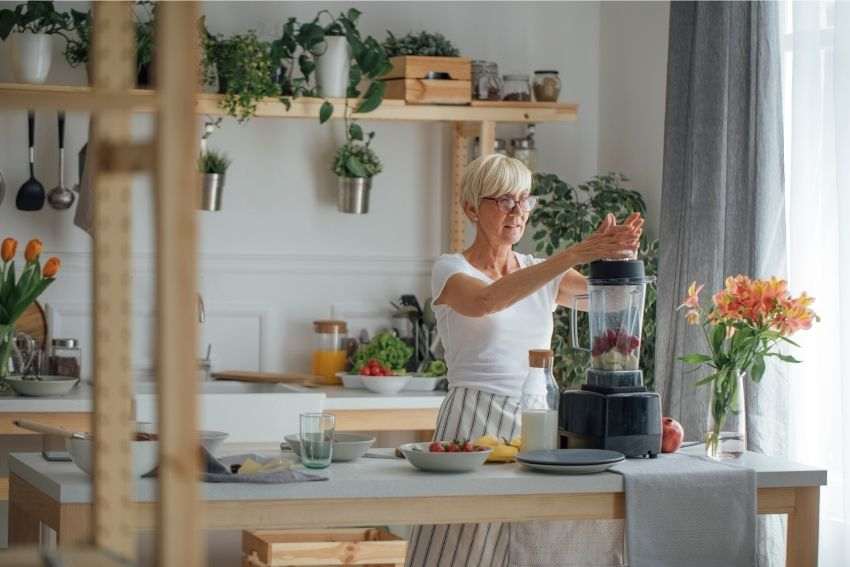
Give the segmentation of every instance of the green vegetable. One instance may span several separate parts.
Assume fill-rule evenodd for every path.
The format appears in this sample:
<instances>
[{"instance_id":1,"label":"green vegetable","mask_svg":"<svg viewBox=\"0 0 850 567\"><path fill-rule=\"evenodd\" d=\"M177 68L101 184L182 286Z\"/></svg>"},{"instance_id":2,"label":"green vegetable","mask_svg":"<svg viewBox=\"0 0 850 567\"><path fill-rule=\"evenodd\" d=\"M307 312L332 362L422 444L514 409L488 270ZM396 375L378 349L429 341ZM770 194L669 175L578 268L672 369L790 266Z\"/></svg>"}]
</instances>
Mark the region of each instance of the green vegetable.
<instances>
[{"instance_id":1,"label":"green vegetable","mask_svg":"<svg viewBox=\"0 0 850 567\"><path fill-rule=\"evenodd\" d=\"M447 366L445 362L441 360L435 360L430 363L428 367L424 373L424 376L429 377L439 377L447 375Z\"/></svg>"},{"instance_id":2,"label":"green vegetable","mask_svg":"<svg viewBox=\"0 0 850 567\"><path fill-rule=\"evenodd\" d=\"M374 359L394 372L403 372L408 361L413 353L413 348L388 331L377 334L369 343L360 347L354 356L354 364L352 372L359 374L361 369L370 359Z\"/></svg>"}]
</instances>

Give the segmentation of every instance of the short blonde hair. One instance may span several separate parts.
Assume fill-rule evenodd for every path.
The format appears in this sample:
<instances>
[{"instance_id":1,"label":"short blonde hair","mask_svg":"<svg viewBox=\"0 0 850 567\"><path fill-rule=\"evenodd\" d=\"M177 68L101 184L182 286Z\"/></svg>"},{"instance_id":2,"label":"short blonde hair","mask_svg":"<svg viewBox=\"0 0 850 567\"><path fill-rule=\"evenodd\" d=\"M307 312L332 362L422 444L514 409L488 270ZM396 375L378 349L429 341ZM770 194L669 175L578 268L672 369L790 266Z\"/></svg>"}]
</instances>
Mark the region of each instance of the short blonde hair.
<instances>
[{"instance_id":1,"label":"short blonde hair","mask_svg":"<svg viewBox=\"0 0 850 567\"><path fill-rule=\"evenodd\" d=\"M525 164L519 160L499 154L490 154L476 159L467 165L462 180L462 199L464 204L468 203L475 206L479 205L482 198L487 197L498 197L509 194L518 194L522 192L531 192L532 174Z\"/></svg>"}]
</instances>

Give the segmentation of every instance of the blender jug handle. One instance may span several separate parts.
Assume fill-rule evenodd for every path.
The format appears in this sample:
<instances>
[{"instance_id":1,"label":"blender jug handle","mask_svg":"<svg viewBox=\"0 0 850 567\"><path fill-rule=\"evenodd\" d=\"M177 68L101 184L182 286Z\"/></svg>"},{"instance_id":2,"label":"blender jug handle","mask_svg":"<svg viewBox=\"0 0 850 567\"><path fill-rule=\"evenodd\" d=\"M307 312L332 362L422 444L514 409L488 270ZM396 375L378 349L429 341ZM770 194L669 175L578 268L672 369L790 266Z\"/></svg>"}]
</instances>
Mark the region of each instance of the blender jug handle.
<instances>
[{"instance_id":1,"label":"blender jug handle","mask_svg":"<svg viewBox=\"0 0 850 567\"><path fill-rule=\"evenodd\" d=\"M578 308L578 301L583 300L589 300L589 294L581 294L574 296L571 314L571 345L573 349L589 352L591 349L580 346L578 336L578 322L577 318Z\"/></svg>"}]
</instances>

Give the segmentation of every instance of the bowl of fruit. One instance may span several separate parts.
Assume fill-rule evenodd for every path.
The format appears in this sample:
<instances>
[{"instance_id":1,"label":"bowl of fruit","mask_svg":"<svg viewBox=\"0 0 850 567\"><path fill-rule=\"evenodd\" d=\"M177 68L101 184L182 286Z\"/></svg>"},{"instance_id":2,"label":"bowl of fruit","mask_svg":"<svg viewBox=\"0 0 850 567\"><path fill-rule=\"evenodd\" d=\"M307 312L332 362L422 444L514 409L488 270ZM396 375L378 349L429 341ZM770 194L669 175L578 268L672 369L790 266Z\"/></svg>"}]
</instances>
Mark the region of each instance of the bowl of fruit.
<instances>
[{"instance_id":1,"label":"bowl of fruit","mask_svg":"<svg viewBox=\"0 0 850 567\"><path fill-rule=\"evenodd\" d=\"M435 442L411 443L402 445L398 448L407 461L417 469L430 472L471 472L482 466L494 449L478 445L470 441L433 441Z\"/></svg>"},{"instance_id":2,"label":"bowl of fruit","mask_svg":"<svg viewBox=\"0 0 850 567\"><path fill-rule=\"evenodd\" d=\"M367 389L375 393L382 394L396 394L406 387L410 379L409 375L395 375L392 370L375 359L371 359L360 369L360 376L363 386Z\"/></svg>"}]
</instances>

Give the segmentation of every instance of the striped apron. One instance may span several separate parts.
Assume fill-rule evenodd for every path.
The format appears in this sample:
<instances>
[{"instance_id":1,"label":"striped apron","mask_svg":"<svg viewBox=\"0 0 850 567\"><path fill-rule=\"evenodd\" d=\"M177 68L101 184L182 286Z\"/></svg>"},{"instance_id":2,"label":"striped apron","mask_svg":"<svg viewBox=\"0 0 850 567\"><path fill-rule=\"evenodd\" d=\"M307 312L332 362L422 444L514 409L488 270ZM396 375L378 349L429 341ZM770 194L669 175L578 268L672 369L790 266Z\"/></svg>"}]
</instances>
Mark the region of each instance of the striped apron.
<instances>
[{"instance_id":1,"label":"striped apron","mask_svg":"<svg viewBox=\"0 0 850 567\"><path fill-rule=\"evenodd\" d=\"M410 532L406 567L618 567L622 565L622 521L560 521L543 522L463 524L414 526ZM452 388L442 403L438 416L434 439L443 441L462 440L474 440L483 435L494 435L508 441L520 433L521 413L518 399L467 388Z\"/></svg>"}]
</instances>

